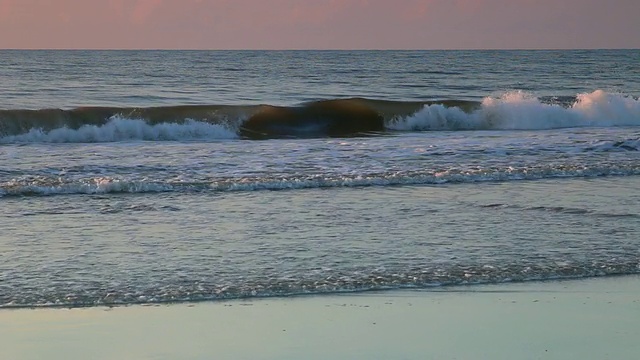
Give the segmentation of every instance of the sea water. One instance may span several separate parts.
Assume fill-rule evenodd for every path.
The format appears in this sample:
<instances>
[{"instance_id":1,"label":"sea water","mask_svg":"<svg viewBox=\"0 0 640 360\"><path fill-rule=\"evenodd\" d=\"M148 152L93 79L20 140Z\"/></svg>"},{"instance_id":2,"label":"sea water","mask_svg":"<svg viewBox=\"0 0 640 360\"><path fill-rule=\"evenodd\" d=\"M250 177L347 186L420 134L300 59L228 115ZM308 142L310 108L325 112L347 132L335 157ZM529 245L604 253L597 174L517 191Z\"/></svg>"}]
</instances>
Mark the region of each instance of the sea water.
<instances>
[{"instance_id":1,"label":"sea water","mask_svg":"<svg viewBox=\"0 0 640 360\"><path fill-rule=\"evenodd\" d=\"M294 295L633 274L640 270L640 50L593 50L579 51L0 51L0 307L85 306Z\"/></svg>"}]
</instances>

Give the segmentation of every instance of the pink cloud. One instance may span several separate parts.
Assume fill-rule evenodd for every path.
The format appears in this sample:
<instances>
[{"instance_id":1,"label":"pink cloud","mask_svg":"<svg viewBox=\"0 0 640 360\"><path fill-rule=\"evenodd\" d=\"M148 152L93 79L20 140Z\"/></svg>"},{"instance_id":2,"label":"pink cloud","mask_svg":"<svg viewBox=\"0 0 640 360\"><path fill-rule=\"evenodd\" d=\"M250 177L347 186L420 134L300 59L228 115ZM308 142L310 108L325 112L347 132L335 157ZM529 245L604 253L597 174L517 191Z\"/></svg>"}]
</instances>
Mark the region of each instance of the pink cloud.
<instances>
[{"instance_id":1,"label":"pink cloud","mask_svg":"<svg viewBox=\"0 0 640 360\"><path fill-rule=\"evenodd\" d=\"M640 26L636 16L640 11L640 3L636 0L610 0L606 4L600 0L476 0L139 0L0 0L0 48L203 48L207 49L236 48L475 48L552 47L640 47Z\"/></svg>"},{"instance_id":2,"label":"pink cloud","mask_svg":"<svg viewBox=\"0 0 640 360\"><path fill-rule=\"evenodd\" d=\"M0 0L0 19L3 19L9 17L12 9L12 1L10 0Z\"/></svg>"},{"instance_id":3,"label":"pink cloud","mask_svg":"<svg viewBox=\"0 0 640 360\"><path fill-rule=\"evenodd\" d=\"M160 6L163 0L138 0L135 5L133 10L131 14L131 18L134 23L141 24L145 22L146 20L158 6ZM184 2L187 4L189 2Z\"/></svg>"},{"instance_id":4,"label":"pink cloud","mask_svg":"<svg viewBox=\"0 0 640 360\"><path fill-rule=\"evenodd\" d=\"M125 11L125 0L108 0L109 8L113 10L117 16L123 16Z\"/></svg>"}]
</instances>

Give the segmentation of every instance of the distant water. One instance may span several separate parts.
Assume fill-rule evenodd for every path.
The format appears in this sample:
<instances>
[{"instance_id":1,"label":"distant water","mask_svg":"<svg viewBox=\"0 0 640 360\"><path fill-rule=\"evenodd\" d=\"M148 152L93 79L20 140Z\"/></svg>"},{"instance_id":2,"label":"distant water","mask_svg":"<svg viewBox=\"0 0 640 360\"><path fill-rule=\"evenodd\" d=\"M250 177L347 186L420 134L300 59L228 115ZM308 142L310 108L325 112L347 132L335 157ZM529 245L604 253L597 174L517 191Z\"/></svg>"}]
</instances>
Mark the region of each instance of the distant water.
<instances>
[{"instance_id":1,"label":"distant water","mask_svg":"<svg viewBox=\"0 0 640 360\"><path fill-rule=\"evenodd\" d=\"M0 51L0 266L0 307L75 306L206 300L243 297L271 296L632 274L640 271L640 50L581 51Z\"/></svg>"}]
</instances>

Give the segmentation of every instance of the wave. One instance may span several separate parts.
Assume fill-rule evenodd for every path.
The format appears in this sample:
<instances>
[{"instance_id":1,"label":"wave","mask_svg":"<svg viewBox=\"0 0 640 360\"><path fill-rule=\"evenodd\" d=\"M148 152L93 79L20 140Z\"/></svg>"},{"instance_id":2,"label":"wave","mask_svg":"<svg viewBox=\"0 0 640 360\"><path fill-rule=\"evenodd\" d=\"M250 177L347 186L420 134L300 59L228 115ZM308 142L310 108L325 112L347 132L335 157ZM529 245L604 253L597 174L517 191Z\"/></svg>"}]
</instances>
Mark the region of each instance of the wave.
<instances>
[{"instance_id":1,"label":"wave","mask_svg":"<svg viewBox=\"0 0 640 360\"><path fill-rule=\"evenodd\" d=\"M38 128L31 128L28 132L17 135L10 135L0 138L0 143L90 143L141 140L152 141L214 139L232 139L237 138L237 133L221 125L196 121L188 119L182 123L166 123L150 124L143 120L137 119L126 119L119 116L113 116L104 125L83 125L75 130L66 126L48 131Z\"/></svg>"},{"instance_id":2,"label":"wave","mask_svg":"<svg viewBox=\"0 0 640 360\"><path fill-rule=\"evenodd\" d=\"M640 100L631 96L597 90L591 93L579 94L574 97L551 97L539 98L521 91L506 93L498 97L488 97L480 102L461 100L446 100L415 102L391 101L358 98L323 100L295 106L230 106L224 105L135 108L114 108L100 107L65 110L55 109L31 110L0 110L0 143L83 142L105 142L139 140L152 141L295 138L371 136L397 131L513 130L539 130L578 127L640 126Z\"/></svg>"},{"instance_id":3,"label":"wave","mask_svg":"<svg viewBox=\"0 0 640 360\"><path fill-rule=\"evenodd\" d=\"M0 110L0 143L77 142L100 142L138 140L160 140L225 139L236 138L251 139L353 136L366 133L385 131L385 121L399 115L406 116L411 115L430 102L398 102L353 98L349 99L323 100L290 107L265 105L253 106L228 106L224 105L135 108L120 108L92 107L67 110L55 109L31 110ZM442 101L437 103L465 106L465 102Z\"/></svg>"},{"instance_id":4,"label":"wave","mask_svg":"<svg viewBox=\"0 0 640 360\"><path fill-rule=\"evenodd\" d=\"M577 208L558 206L524 206L511 204L497 203L486 204L480 205L481 208L490 209L514 209L527 211L546 212L570 215L587 216L612 219L617 218L640 218L640 214L624 212L620 213L611 212L613 213L602 212L586 208Z\"/></svg>"},{"instance_id":5,"label":"wave","mask_svg":"<svg viewBox=\"0 0 640 360\"><path fill-rule=\"evenodd\" d=\"M107 177L100 177L80 179L70 179L62 177L47 177L43 176L22 178L0 183L0 197L23 196L41 196L87 194L186 192L245 192L269 190L282 190L328 188L415 185L429 185L530 180L558 178L590 178L608 176L640 176L640 165L621 163L612 165L591 167L582 165L541 165L537 167L511 167L503 169L495 168L477 168L464 170L458 169L435 171L400 171L388 173L374 174L330 176L324 175L304 175L284 177L248 177L211 179L207 181L193 181L131 180Z\"/></svg>"},{"instance_id":6,"label":"wave","mask_svg":"<svg viewBox=\"0 0 640 360\"><path fill-rule=\"evenodd\" d=\"M383 269L349 272L341 271L306 273L302 272L304 276L276 277L263 279L241 278L233 282L195 281L184 280L176 283L134 284L124 281L116 287L103 288L78 282L71 285L15 289L16 293L0 293L0 309L74 307L117 306L140 304L179 303L238 299L312 295L405 289L427 289L448 286L493 284L536 281L588 278L639 274L640 270L637 257L631 256L623 259L592 260L533 263L506 263L498 265L480 264L452 264L387 270Z\"/></svg>"},{"instance_id":7,"label":"wave","mask_svg":"<svg viewBox=\"0 0 640 360\"><path fill-rule=\"evenodd\" d=\"M587 148L586 151L601 152L605 152L628 151L640 151L640 139L626 139L628 140L612 141L603 141L596 144Z\"/></svg>"},{"instance_id":8,"label":"wave","mask_svg":"<svg viewBox=\"0 0 640 360\"><path fill-rule=\"evenodd\" d=\"M476 111L466 112L456 107L446 107L439 104L427 105L412 116L396 119L388 127L395 130L413 131L498 130L542 130L581 127L599 127L640 126L640 101L633 97L596 90L595 92L576 95L575 101L568 106L556 103L544 102L530 94L520 91L507 93L498 98L486 97Z\"/></svg>"}]
</instances>

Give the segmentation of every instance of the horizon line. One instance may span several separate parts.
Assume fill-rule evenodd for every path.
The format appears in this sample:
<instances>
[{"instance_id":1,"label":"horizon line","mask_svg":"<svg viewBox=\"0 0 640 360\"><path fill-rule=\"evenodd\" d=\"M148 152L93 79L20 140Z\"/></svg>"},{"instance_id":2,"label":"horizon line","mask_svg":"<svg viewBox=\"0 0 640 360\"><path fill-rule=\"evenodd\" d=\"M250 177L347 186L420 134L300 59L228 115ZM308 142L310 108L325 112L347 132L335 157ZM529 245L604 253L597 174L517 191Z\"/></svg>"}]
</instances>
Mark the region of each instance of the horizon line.
<instances>
[{"instance_id":1,"label":"horizon line","mask_svg":"<svg viewBox=\"0 0 640 360\"><path fill-rule=\"evenodd\" d=\"M280 49L274 48L180 48L77 48L53 47L51 48L0 48L0 51L248 51L326 51L582 51L605 50L640 50L640 47L636 48L632 47L613 47L609 48L605 47L565 48L556 48L552 47L546 48L448 48L326 48L322 49L318 48L284 48Z\"/></svg>"}]
</instances>

